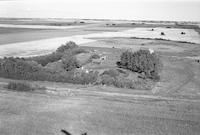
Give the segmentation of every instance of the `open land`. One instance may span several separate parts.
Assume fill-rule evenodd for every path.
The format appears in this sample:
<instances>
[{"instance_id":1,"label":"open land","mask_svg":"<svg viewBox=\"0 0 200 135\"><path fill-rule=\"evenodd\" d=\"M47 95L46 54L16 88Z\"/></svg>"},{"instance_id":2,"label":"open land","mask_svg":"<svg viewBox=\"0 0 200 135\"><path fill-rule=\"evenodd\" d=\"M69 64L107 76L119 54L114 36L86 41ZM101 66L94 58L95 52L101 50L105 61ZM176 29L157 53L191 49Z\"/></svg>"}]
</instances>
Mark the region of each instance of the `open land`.
<instances>
[{"instance_id":1,"label":"open land","mask_svg":"<svg viewBox=\"0 0 200 135\"><path fill-rule=\"evenodd\" d=\"M74 41L82 48L96 52L107 57L100 65L93 65L87 64L85 68L101 72L102 70L115 68L116 63L119 59L119 54L128 49L135 51L141 48L152 48L159 56L163 63L163 69L161 73L161 80L155 84L151 90L136 90L106 86L77 85L64 83L33 81L26 81L46 87L46 90L40 90L33 92L15 92L6 90L3 86L12 80L3 78L0 79L0 135L63 135L59 130L64 129L75 135L79 135L86 132L90 135L154 135L199 135L200 131L200 64L198 61L200 58L200 28L197 24L186 22L155 22L141 21L99 20L57 19L10 19L0 18L0 57L16 56L21 57L27 57L48 54L52 52L62 44L68 41ZM164 35L160 34L164 31Z\"/></svg>"}]
</instances>

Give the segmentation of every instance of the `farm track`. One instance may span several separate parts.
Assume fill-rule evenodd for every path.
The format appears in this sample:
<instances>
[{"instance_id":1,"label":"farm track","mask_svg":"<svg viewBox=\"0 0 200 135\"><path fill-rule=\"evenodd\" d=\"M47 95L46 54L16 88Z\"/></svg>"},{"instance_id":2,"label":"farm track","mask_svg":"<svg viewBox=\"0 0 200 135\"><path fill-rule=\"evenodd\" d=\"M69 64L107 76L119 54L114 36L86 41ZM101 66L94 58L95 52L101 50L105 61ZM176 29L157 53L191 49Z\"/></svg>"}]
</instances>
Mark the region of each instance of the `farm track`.
<instances>
[{"instance_id":1,"label":"farm track","mask_svg":"<svg viewBox=\"0 0 200 135\"><path fill-rule=\"evenodd\" d=\"M52 93L56 95L67 95L65 94L76 92L74 93L79 93L79 95L95 95L100 96L117 97L128 97L134 99L152 100L165 101L175 101L192 102L200 102L200 100L193 99L189 99L177 98L176 96L176 98L164 96L159 95L145 94L134 94L134 91L132 94L128 93L129 94L124 93L114 92L107 92L91 90L81 89L62 88L56 88L56 91L54 87L47 87L48 94L49 93L53 94Z\"/></svg>"}]
</instances>

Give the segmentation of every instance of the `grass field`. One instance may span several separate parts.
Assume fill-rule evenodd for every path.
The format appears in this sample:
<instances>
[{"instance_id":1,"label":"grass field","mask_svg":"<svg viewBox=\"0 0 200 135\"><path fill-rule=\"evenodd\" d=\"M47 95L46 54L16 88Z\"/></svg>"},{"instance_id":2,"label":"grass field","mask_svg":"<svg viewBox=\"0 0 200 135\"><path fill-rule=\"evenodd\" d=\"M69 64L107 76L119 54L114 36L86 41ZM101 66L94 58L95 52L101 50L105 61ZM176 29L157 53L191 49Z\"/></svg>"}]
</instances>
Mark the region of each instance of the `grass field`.
<instances>
[{"instance_id":1,"label":"grass field","mask_svg":"<svg viewBox=\"0 0 200 135\"><path fill-rule=\"evenodd\" d=\"M133 21L95 20L57 20L61 24L66 22L83 21L82 27L75 27L68 29L45 29L17 28L0 28L0 56L22 56L39 55L49 53L68 40L73 40L78 43L81 47L101 54L107 58L99 65L88 65L85 67L101 71L110 68L115 68L115 64L119 57L120 53L127 49L137 50L141 48L153 48L163 62L163 68L160 81L156 83L152 90L136 90L116 88L107 86L77 85L53 82L27 81L32 84L36 84L41 86L45 86L47 90L37 90L33 92L19 92L9 91L4 88L4 85L11 81L10 79L0 78L0 135L62 135L61 129L65 129L74 135L80 135L86 132L90 135L189 135L199 135L200 131L200 64L195 60L199 60L200 54L199 34L195 32L200 30L192 27L188 24L178 26L173 23L169 23L133 22L138 24L132 25ZM33 25L48 25L56 22L56 20L16 20L0 19L0 24ZM166 32L166 37L160 40L160 31ZM153 27L155 30L152 35L146 31ZM183 37L178 37L182 31L187 32ZM174 34L169 37L170 32ZM170 29L165 27L171 27Z\"/></svg>"},{"instance_id":2,"label":"grass field","mask_svg":"<svg viewBox=\"0 0 200 135\"><path fill-rule=\"evenodd\" d=\"M1 111L0 116L1 120L0 133L3 135L25 135L29 134L34 135L49 134L63 135L60 131L62 128L73 134L80 134L86 132L89 134L107 134L111 135L120 134L155 135L166 134L198 135L200 131L199 128L200 124L199 110L200 112L199 103L198 101L172 100L148 98L137 98L131 97L130 93L126 96L111 96L104 94L87 93L83 91L80 93L75 93L75 96L55 96L46 94L28 93L23 93L7 92L1 91L0 107Z\"/></svg>"}]
</instances>

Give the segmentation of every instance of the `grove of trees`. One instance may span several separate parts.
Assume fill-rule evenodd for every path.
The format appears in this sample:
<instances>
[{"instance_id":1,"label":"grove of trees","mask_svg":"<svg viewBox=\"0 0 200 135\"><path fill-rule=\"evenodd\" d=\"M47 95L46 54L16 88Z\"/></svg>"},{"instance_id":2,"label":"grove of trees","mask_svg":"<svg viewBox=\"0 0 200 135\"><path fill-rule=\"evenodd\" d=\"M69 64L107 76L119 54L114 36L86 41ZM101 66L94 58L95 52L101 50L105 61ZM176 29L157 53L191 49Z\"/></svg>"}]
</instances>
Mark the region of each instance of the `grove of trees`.
<instances>
[{"instance_id":1,"label":"grove of trees","mask_svg":"<svg viewBox=\"0 0 200 135\"><path fill-rule=\"evenodd\" d=\"M128 51L123 52L120 58L120 61L116 64L118 64L118 66L123 68L128 69L135 72L142 73L148 78L150 78L154 80L158 80L160 79L159 72L161 71L162 65L162 64L158 56L154 53L152 53L148 50L140 50L136 52Z\"/></svg>"},{"instance_id":2,"label":"grove of trees","mask_svg":"<svg viewBox=\"0 0 200 135\"><path fill-rule=\"evenodd\" d=\"M86 84L95 82L98 76L96 72L91 72L87 74L83 72L84 73L79 73L79 75L75 75L74 71L72 70L77 68L80 66L74 56L74 55L82 52L85 50L78 48L78 46L73 42L69 42L57 49L56 52L47 55L28 58L16 58L12 57L0 59L0 77L16 79L25 80L47 81L63 82L79 84ZM64 72L54 72L56 71L45 67L48 63L59 61L61 59L63 66L61 66L65 69Z\"/></svg>"}]
</instances>

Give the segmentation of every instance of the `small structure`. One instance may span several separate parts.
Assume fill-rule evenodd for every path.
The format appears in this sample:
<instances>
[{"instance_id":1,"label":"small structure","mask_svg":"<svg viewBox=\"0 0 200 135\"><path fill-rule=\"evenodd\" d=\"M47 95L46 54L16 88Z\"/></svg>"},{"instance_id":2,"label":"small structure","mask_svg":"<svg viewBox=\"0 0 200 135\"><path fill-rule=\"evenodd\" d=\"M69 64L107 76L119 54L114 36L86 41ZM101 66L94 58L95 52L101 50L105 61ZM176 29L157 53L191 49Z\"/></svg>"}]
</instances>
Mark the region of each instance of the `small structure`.
<instances>
[{"instance_id":1,"label":"small structure","mask_svg":"<svg viewBox=\"0 0 200 135\"><path fill-rule=\"evenodd\" d=\"M99 59L104 60L106 59L106 56L103 56Z\"/></svg>"},{"instance_id":2,"label":"small structure","mask_svg":"<svg viewBox=\"0 0 200 135\"><path fill-rule=\"evenodd\" d=\"M195 62L200 63L200 60L198 59L196 59Z\"/></svg>"},{"instance_id":3,"label":"small structure","mask_svg":"<svg viewBox=\"0 0 200 135\"><path fill-rule=\"evenodd\" d=\"M85 72L88 73L89 73L89 70L86 69Z\"/></svg>"},{"instance_id":4,"label":"small structure","mask_svg":"<svg viewBox=\"0 0 200 135\"><path fill-rule=\"evenodd\" d=\"M160 35L165 35L164 31L163 33L162 31Z\"/></svg>"},{"instance_id":5,"label":"small structure","mask_svg":"<svg viewBox=\"0 0 200 135\"><path fill-rule=\"evenodd\" d=\"M185 32L181 32L182 36L183 35L187 34Z\"/></svg>"},{"instance_id":6,"label":"small structure","mask_svg":"<svg viewBox=\"0 0 200 135\"><path fill-rule=\"evenodd\" d=\"M150 54L154 53L154 50L149 48L149 50Z\"/></svg>"}]
</instances>

